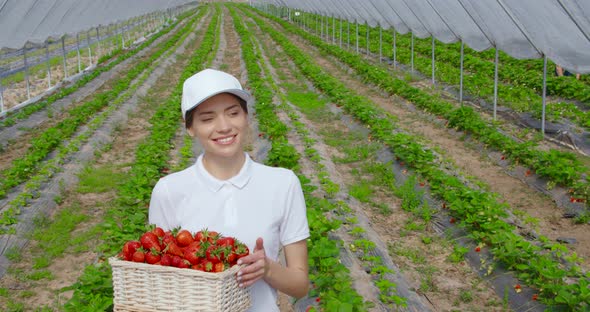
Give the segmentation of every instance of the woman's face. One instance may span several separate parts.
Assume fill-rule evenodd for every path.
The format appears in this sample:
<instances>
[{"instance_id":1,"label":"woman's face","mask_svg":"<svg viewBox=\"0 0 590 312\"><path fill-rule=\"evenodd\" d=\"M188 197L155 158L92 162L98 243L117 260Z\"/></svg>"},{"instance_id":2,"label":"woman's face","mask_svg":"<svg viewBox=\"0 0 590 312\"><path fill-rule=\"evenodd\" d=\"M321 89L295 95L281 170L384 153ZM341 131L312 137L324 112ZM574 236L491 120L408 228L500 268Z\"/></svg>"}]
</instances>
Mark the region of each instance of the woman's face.
<instances>
[{"instance_id":1,"label":"woman's face","mask_svg":"<svg viewBox=\"0 0 590 312\"><path fill-rule=\"evenodd\" d=\"M246 139L248 124L248 118L247 113L243 110L237 97L231 94L225 93L221 93L210 98L198 105L193 114L193 120L191 126L187 129L190 135L198 138L205 151L209 156L230 158L243 153L243 146Z\"/></svg>"}]
</instances>

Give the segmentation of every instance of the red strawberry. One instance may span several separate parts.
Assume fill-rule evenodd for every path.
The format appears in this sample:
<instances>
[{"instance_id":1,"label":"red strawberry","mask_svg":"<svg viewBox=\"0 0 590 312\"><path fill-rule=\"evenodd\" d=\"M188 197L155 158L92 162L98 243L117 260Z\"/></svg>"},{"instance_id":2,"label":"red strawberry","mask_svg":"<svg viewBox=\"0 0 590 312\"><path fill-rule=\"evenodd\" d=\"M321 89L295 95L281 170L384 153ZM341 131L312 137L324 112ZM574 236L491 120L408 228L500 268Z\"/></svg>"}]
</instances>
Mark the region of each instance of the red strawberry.
<instances>
[{"instance_id":1,"label":"red strawberry","mask_svg":"<svg viewBox=\"0 0 590 312\"><path fill-rule=\"evenodd\" d=\"M152 248L155 248L159 253L161 250L161 248L158 237L154 233L150 232L145 232L140 239L142 246L145 250L152 250Z\"/></svg>"},{"instance_id":2,"label":"red strawberry","mask_svg":"<svg viewBox=\"0 0 590 312\"><path fill-rule=\"evenodd\" d=\"M141 262L141 263L145 262L145 253L143 252L144 251L138 250L133 254L132 261L137 262Z\"/></svg>"},{"instance_id":3,"label":"red strawberry","mask_svg":"<svg viewBox=\"0 0 590 312\"><path fill-rule=\"evenodd\" d=\"M155 235L159 238L162 238L163 237L165 233L163 229L160 227L155 227L152 231L152 233L157 234Z\"/></svg>"},{"instance_id":4,"label":"red strawberry","mask_svg":"<svg viewBox=\"0 0 590 312\"><path fill-rule=\"evenodd\" d=\"M173 256L172 256L168 254L164 254L161 256L160 265L165 266L171 266L172 264L172 262Z\"/></svg>"},{"instance_id":5,"label":"red strawberry","mask_svg":"<svg viewBox=\"0 0 590 312\"><path fill-rule=\"evenodd\" d=\"M218 272L223 272L226 268L225 264L223 262L219 262L214 264L213 272L220 273Z\"/></svg>"},{"instance_id":6,"label":"red strawberry","mask_svg":"<svg viewBox=\"0 0 590 312\"><path fill-rule=\"evenodd\" d=\"M457 220L453 217L451 217L449 221L451 224L455 223L456 221Z\"/></svg>"},{"instance_id":7,"label":"red strawberry","mask_svg":"<svg viewBox=\"0 0 590 312\"><path fill-rule=\"evenodd\" d=\"M128 261L131 261L135 252L135 251L141 247L141 243L138 241L129 241L124 244L122 252L123 254L124 259Z\"/></svg>"},{"instance_id":8,"label":"red strawberry","mask_svg":"<svg viewBox=\"0 0 590 312\"><path fill-rule=\"evenodd\" d=\"M160 261L161 261L161 257L160 253L154 250L152 250L145 253L145 261L149 264L154 264Z\"/></svg>"},{"instance_id":9,"label":"red strawberry","mask_svg":"<svg viewBox=\"0 0 590 312\"><path fill-rule=\"evenodd\" d=\"M176 236L176 240L177 240L179 246L184 247L190 245L194 240L193 235L187 230L180 230Z\"/></svg>"},{"instance_id":10,"label":"red strawberry","mask_svg":"<svg viewBox=\"0 0 590 312\"><path fill-rule=\"evenodd\" d=\"M533 294L532 299L534 301L536 301L538 298L538 294Z\"/></svg>"},{"instance_id":11,"label":"red strawberry","mask_svg":"<svg viewBox=\"0 0 590 312\"><path fill-rule=\"evenodd\" d=\"M182 250L176 243L172 242L168 244L165 249L164 252L169 254L172 255L179 256L183 256L184 254Z\"/></svg>"},{"instance_id":12,"label":"red strawberry","mask_svg":"<svg viewBox=\"0 0 590 312\"><path fill-rule=\"evenodd\" d=\"M245 244L241 243L237 244L236 245L235 250L235 254L236 254L238 259L239 259L248 255L249 253L249 249Z\"/></svg>"},{"instance_id":13,"label":"red strawberry","mask_svg":"<svg viewBox=\"0 0 590 312\"><path fill-rule=\"evenodd\" d=\"M481 249L478 245L475 249L475 252L480 252L481 250Z\"/></svg>"}]
</instances>

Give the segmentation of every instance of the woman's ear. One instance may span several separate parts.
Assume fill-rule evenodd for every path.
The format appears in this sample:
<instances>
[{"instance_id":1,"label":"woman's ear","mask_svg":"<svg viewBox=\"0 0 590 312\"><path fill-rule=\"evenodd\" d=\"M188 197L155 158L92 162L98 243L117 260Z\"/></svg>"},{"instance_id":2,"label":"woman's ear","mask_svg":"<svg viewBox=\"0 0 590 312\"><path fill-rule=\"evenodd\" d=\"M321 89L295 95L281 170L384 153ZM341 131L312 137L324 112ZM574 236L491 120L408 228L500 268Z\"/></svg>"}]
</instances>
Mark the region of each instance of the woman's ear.
<instances>
[{"instance_id":1,"label":"woman's ear","mask_svg":"<svg viewBox=\"0 0 590 312\"><path fill-rule=\"evenodd\" d=\"M187 132L189 136L194 137L195 135L195 134L192 128L186 128Z\"/></svg>"}]
</instances>

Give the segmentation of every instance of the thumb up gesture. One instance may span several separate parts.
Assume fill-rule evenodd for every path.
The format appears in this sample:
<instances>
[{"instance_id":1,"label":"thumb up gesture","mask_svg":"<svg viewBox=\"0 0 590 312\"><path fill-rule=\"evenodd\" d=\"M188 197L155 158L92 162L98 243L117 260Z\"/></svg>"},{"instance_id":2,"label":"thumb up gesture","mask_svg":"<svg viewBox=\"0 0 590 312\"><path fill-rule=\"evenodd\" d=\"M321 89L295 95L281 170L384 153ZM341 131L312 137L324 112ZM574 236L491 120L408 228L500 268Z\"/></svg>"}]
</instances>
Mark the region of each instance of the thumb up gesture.
<instances>
[{"instance_id":1,"label":"thumb up gesture","mask_svg":"<svg viewBox=\"0 0 590 312\"><path fill-rule=\"evenodd\" d=\"M252 285L260 279L265 277L268 272L268 266L269 264L267 260L263 244L263 240L260 236L256 241L255 247L252 253L245 257L239 259L238 262L239 265L246 264L247 266L241 269L237 274L237 279L240 287L247 287Z\"/></svg>"}]
</instances>

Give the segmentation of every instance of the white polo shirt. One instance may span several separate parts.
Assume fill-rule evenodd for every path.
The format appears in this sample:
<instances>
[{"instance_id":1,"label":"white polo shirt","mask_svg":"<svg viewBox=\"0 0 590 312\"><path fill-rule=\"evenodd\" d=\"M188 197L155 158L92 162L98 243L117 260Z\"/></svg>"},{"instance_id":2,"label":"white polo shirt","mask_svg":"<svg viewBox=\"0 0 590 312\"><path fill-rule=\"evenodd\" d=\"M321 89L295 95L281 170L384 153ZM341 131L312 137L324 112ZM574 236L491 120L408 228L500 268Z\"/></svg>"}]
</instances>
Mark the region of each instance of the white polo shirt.
<instances>
[{"instance_id":1,"label":"white polo shirt","mask_svg":"<svg viewBox=\"0 0 590 312\"><path fill-rule=\"evenodd\" d=\"M178 227L189 230L193 233L205 228L219 232L226 236L232 236L247 244L251 252L254 248L257 237L262 237L267 257L277 261L280 247L309 238L309 232L304 198L299 180L291 170L266 166L255 162L246 154L245 164L237 175L227 180L219 180L214 177L204 168L201 154L194 165L184 170L161 178L153 190L149 210L149 223L158 225L166 230ZM264 280L260 280L251 287L252 308L248 311L278 311L276 290L270 287Z\"/></svg>"}]
</instances>

